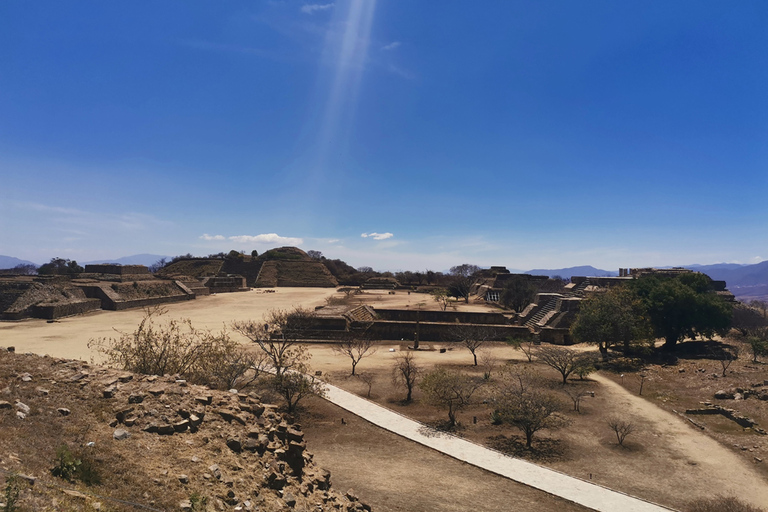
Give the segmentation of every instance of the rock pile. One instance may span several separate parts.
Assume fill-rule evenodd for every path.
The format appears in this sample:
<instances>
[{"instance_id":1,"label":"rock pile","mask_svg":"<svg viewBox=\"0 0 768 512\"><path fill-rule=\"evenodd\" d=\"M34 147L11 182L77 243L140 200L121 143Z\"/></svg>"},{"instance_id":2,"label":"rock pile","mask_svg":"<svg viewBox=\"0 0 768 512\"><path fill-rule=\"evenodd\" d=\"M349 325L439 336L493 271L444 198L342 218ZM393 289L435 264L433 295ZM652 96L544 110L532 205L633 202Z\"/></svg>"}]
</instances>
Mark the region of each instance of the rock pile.
<instances>
[{"instance_id":1,"label":"rock pile","mask_svg":"<svg viewBox=\"0 0 768 512\"><path fill-rule=\"evenodd\" d=\"M178 489L182 499L176 500L176 510L198 510L191 496L205 496L212 510L265 511L275 510L350 511L371 510L352 490L342 495L331 489L329 472L316 466L309 452L300 426L252 393L216 391L190 384L178 377L136 375L80 362L5 353L0 358L0 388L6 386L0 405L0 423L33 421L37 418L55 418L65 426L86 414L70 403L58 399L64 386L80 400L85 398L102 423L89 428L104 430L103 440L85 446L114 443L114 450L142 455L158 489ZM182 465L171 460L150 461L155 453L187 454ZM10 374L1 367L10 359L26 370ZM12 385L8 385L3 376L9 376ZM109 493L104 489L97 489L98 494ZM144 499L152 500L151 492Z\"/></svg>"}]
</instances>

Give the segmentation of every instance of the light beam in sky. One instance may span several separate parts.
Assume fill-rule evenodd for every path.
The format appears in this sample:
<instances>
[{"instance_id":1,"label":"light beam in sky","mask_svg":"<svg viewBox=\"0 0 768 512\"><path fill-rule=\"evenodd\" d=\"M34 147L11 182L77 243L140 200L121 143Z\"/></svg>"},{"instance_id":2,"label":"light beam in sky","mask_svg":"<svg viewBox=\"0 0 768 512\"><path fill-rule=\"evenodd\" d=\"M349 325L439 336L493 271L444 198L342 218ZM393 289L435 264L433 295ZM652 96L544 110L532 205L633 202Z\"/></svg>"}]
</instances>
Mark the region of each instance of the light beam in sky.
<instances>
[{"instance_id":1,"label":"light beam in sky","mask_svg":"<svg viewBox=\"0 0 768 512\"><path fill-rule=\"evenodd\" d=\"M324 63L329 63L333 69L329 92L322 117L317 143L319 168L323 168L333 153L343 150L346 134L352 125L354 110L366 61L376 0L351 0L337 3L337 14L327 33L323 57Z\"/></svg>"}]
</instances>

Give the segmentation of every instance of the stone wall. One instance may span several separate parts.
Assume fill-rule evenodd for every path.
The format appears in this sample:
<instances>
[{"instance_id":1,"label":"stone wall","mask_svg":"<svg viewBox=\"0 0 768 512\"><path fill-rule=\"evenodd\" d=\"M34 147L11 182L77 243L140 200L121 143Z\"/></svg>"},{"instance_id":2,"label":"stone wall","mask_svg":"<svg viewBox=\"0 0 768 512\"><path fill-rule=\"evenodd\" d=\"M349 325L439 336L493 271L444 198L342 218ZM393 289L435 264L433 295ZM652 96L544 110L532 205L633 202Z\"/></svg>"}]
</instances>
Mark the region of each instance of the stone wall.
<instances>
[{"instance_id":1,"label":"stone wall","mask_svg":"<svg viewBox=\"0 0 768 512\"><path fill-rule=\"evenodd\" d=\"M66 304L41 304L31 307L31 315L36 318L53 319L77 315L96 310L101 309L101 301L97 299L86 299L85 301Z\"/></svg>"},{"instance_id":2,"label":"stone wall","mask_svg":"<svg viewBox=\"0 0 768 512\"><path fill-rule=\"evenodd\" d=\"M414 322L418 319L423 322L434 322L472 324L483 324L504 325L509 324L509 320L501 313L493 312L484 313L480 312L435 311L424 311L405 309L377 309L374 311L380 320Z\"/></svg>"},{"instance_id":3,"label":"stone wall","mask_svg":"<svg viewBox=\"0 0 768 512\"><path fill-rule=\"evenodd\" d=\"M143 265L128 265L106 264L90 264L85 266L85 273L105 274L126 275L136 275L149 274L149 271L147 267Z\"/></svg>"},{"instance_id":4,"label":"stone wall","mask_svg":"<svg viewBox=\"0 0 768 512\"><path fill-rule=\"evenodd\" d=\"M86 297L100 299L102 309L109 310L123 310L132 308L143 307L167 303L177 302L195 299L195 294L175 280L174 283L178 291L178 295L171 295L139 298L130 300L124 300L108 283L88 284L77 285L84 291Z\"/></svg>"},{"instance_id":5,"label":"stone wall","mask_svg":"<svg viewBox=\"0 0 768 512\"><path fill-rule=\"evenodd\" d=\"M375 339L388 340L403 340L412 341L417 330L416 322L392 321L377 320L366 332ZM445 323L419 322L418 328L420 341L433 341L448 342L455 341L454 332L456 327L456 323ZM530 335L529 329L523 326L501 325L494 325L493 328L499 331L494 341L503 341L510 336L526 336Z\"/></svg>"}]
</instances>

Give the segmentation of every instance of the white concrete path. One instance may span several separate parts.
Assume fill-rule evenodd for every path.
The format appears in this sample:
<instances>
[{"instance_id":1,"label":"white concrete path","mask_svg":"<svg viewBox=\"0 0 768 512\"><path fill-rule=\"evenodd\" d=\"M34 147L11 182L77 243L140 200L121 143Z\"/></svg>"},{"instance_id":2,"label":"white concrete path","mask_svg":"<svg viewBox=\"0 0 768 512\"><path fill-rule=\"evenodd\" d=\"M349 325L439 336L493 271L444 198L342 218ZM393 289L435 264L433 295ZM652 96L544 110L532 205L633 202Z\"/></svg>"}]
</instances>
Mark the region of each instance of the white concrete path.
<instances>
[{"instance_id":1,"label":"white concrete path","mask_svg":"<svg viewBox=\"0 0 768 512\"><path fill-rule=\"evenodd\" d=\"M658 512L671 510L658 505L540 466L508 456L496 451L446 433L437 432L427 426L330 384L326 384L327 392L326 399L360 417L380 427L465 462L505 477L597 511L606 512Z\"/></svg>"}]
</instances>

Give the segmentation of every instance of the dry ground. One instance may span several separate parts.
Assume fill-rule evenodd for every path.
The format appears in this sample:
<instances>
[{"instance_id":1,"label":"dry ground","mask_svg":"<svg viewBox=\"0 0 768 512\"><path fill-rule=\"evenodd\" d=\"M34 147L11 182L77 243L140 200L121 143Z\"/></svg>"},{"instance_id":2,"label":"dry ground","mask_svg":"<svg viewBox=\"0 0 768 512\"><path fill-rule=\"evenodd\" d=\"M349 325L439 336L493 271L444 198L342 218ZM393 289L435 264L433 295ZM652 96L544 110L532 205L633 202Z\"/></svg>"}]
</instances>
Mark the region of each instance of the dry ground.
<instances>
[{"instance_id":1,"label":"dry ground","mask_svg":"<svg viewBox=\"0 0 768 512\"><path fill-rule=\"evenodd\" d=\"M88 360L94 355L87 347L88 339L103 337L116 337L116 331L132 332L144 316L144 309L132 309L123 311L99 311L80 316L65 318L52 323L37 318L15 322L0 322L0 346L15 346L17 351ZM275 308L288 308L300 305L313 308L326 303L324 299L334 291L323 288L281 288L272 293L264 293L260 290L204 296L194 300L166 305L167 318L191 318L195 327L219 330L236 320L259 320L267 310Z\"/></svg>"},{"instance_id":2,"label":"dry ground","mask_svg":"<svg viewBox=\"0 0 768 512\"><path fill-rule=\"evenodd\" d=\"M704 433L657 406L679 409L711 397L710 387L725 387L725 381L703 382L720 364L709 360L712 370L679 372L677 367L650 367L659 374L646 381L643 399L636 396L637 377L630 373L624 378L624 389L608 380L621 381L620 377L606 372L589 381L570 384L596 390L596 396L583 401L582 413L569 412L571 427L539 436L532 454L520 448L520 435L507 427L490 425L488 408L481 406L459 413L464 427L458 433L470 439L518 454L572 475L674 507L682 507L694 497L732 493L760 506L768 502L765 465L754 460L752 453L763 454L768 445L765 437L746 434L728 425L719 428L714 422ZM524 510L532 500L544 510L564 507L563 503L489 474L417 446L346 415L349 425L340 426L341 411L328 404L314 401L303 423L318 462L332 470L337 488L354 487L378 510L446 510L455 499L455 510L462 510L461 499L468 499L472 508L487 501L487 510L500 509L496 504L516 499ZM120 312L99 312L54 323L37 320L0 324L0 346L16 345L17 350L87 359L93 355L86 349L89 338L114 335L113 327L127 332L133 330L144 313L139 310ZM324 304L332 290L281 288L275 293L248 292L218 295L168 306L170 316L192 318L195 326L218 329L234 320L259 319L267 309L300 305L311 307ZM375 375L372 398L383 405L428 423L444 420L444 413L417 404L400 405L403 394L392 387L390 373L394 355L388 348L398 351L406 347L383 345L375 355L362 361L358 369ZM328 345L311 345L313 369L320 370L335 384L363 395L367 390L358 379L347 379L351 362L333 353ZM377 291L351 297L351 301L371 303L375 307L417 307L439 309L429 296L414 293ZM420 351L417 356L423 365L445 364L471 370L471 354L456 344L446 344L447 352ZM625 448L618 447L605 419L619 412L637 424L638 431L627 439ZM523 355L500 343L492 348L498 359L523 364ZM459 309L485 311L488 307L480 304L458 304ZM739 439L718 436L718 428ZM473 501L472 488L482 489ZM721 443L710 443L712 433ZM407 478L416 473L424 480Z\"/></svg>"},{"instance_id":3,"label":"dry ground","mask_svg":"<svg viewBox=\"0 0 768 512\"><path fill-rule=\"evenodd\" d=\"M559 470L571 475L678 509L697 497L721 493L734 494L757 505L768 503L768 486L761 466L713 440L704 433L641 397L637 397L599 374L586 381L570 380L568 386L595 390L595 397L582 399L581 413L567 412L571 425L561 430L537 434L532 453L525 449L522 434L506 426L493 426L490 421L490 408L481 404L458 414L463 426L456 433L467 438ZM405 394L392 386L390 374L395 355L407 348L399 345L383 345L375 354L362 360L357 371L375 375L371 399L398 412L428 424L436 424L447 419L446 413L418 403L419 391L415 393L416 402L406 405L400 403ZM351 366L349 359L336 354L326 345L312 345L312 368L321 370L334 384L363 396L367 395L367 386L359 379L349 377ZM436 350L419 351L416 356L418 363L426 368L439 364L481 375L483 370L473 367L470 353L457 344L424 344L431 349L448 348L444 354ZM630 419L638 430L628 437L623 448L618 446L615 435L607 425L608 418L615 415ZM519 365L529 365L523 354L503 344L494 344L489 348L499 360ZM559 391L559 374L539 363L534 367L549 377L555 391ZM768 446L765 437L744 433L762 447ZM563 401L570 405L568 397L563 393Z\"/></svg>"}]
</instances>

